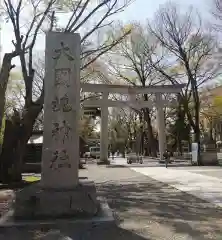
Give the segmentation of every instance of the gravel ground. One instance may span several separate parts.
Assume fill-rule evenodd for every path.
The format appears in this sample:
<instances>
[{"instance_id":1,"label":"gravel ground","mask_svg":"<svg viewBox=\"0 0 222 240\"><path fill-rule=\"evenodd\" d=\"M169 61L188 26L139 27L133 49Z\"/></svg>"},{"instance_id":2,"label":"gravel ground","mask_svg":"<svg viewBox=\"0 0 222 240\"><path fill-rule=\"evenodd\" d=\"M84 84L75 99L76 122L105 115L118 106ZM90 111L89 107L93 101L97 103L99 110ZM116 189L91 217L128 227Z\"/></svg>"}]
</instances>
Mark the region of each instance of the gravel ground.
<instances>
[{"instance_id":1,"label":"gravel ground","mask_svg":"<svg viewBox=\"0 0 222 240\"><path fill-rule=\"evenodd\" d=\"M173 240L203 240L212 239L217 240L222 239L222 210L214 207L205 202L150 178L123 167L109 167L90 165L86 169L80 171L80 176L86 176L95 181L97 185L99 195L107 198L110 206L116 213L121 222L119 227L115 226L104 227L94 226L87 226L80 228L67 225L63 226L59 226L55 229L41 229L41 228L29 230L25 228L0 229L0 240L5 239L9 240L14 239L32 239L75 240L88 240L92 239L101 240Z\"/></svg>"}]
</instances>

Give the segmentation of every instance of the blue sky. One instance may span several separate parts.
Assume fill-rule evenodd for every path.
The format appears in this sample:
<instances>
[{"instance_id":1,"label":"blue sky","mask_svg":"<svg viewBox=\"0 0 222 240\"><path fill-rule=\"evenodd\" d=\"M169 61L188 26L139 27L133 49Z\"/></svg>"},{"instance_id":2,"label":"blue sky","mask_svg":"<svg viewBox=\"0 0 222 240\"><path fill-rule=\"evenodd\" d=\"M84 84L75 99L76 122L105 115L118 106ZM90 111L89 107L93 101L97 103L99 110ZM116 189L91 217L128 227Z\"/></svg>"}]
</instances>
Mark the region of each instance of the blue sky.
<instances>
[{"instance_id":1,"label":"blue sky","mask_svg":"<svg viewBox=\"0 0 222 240\"><path fill-rule=\"evenodd\" d=\"M130 5L126 11L122 14L125 21L129 20L129 21L133 20L133 19L142 21L146 19L147 18L152 18L154 14L158 9L160 5L165 3L169 1L165 0L135 0L133 4ZM210 2L213 0L176 0L173 2L177 2L181 7L182 8L187 8L191 5L192 5L198 9L198 11L208 14L207 11L209 11L210 7L209 1Z\"/></svg>"},{"instance_id":2,"label":"blue sky","mask_svg":"<svg viewBox=\"0 0 222 240\"><path fill-rule=\"evenodd\" d=\"M134 1L124 12L119 14L116 18L117 20L121 20L125 22L125 23L130 22L134 20L140 21L144 21L148 18L152 18L154 14L162 3L163 4L168 1L166 0L134 0ZM209 18L209 16L210 2L213 0L174 0L183 8L181 9L185 9L187 8L192 4L205 18ZM3 24L2 29L1 38L1 42L2 50L1 57L2 57L4 52L7 52L12 50L12 46L11 41L13 34L11 28L8 24ZM42 47L44 47L44 44L41 44Z\"/></svg>"}]
</instances>

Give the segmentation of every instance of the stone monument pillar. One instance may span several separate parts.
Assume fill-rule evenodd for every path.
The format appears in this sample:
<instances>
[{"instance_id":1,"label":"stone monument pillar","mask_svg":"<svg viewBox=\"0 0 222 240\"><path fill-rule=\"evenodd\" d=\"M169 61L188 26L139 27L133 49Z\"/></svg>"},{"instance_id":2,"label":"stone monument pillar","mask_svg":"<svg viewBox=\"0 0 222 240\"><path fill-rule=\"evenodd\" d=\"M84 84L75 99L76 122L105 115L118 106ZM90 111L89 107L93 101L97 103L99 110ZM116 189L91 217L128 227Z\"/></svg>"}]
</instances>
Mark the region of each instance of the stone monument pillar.
<instances>
[{"instance_id":1,"label":"stone monument pillar","mask_svg":"<svg viewBox=\"0 0 222 240\"><path fill-rule=\"evenodd\" d=\"M48 219L65 218L68 216L76 217L83 216L87 216L91 217L98 213L99 205L97 200L95 184L93 182L86 180L79 181L78 175L79 155L79 121L80 99L80 34L53 32L49 32L46 37L46 43L45 78L44 82L45 92L44 117L44 136L42 158L42 172L40 184L33 184L23 189L16 194L14 217L21 219Z\"/></svg>"},{"instance_id":2,"label":"stone monument pillar","mask_svg":"<svg viewBox=\"0 0 222 240\"><path fill-rule=\"evenodd\" d=\"M160 160L164 160L163 155L166 149L166 140L165 123L165 119L163 107L162 94L160 93L156 93L156 97L157 115L157 122L158 134L159 150L160 156Z\"/></svg>"},{"instance_id":3,"label":"stone monument pillar","mask_svg":"<svg viewBox=\"0 0 222 240\"><path fill-rule=\"evenodd\" d=\"M101 125L100 142L100 163L108 163L108 141L109 143L108 134L108 103L107 105L108 97L108 92L103 92L102 96L101 113Z\"/></svg>"},{"instance_id":4,"label":"stone monument pillar","mask_svg":"<svg viewBox=\"0 0 222 240\"><path fill-rule=\"evenodd\" d=\"M79 34L53 32L49 32L46 37L45 66L45 79L44 124L43 146L42 159L42 170L41 185L47 188L64 188L75 187L78 183L79 144L79 129L80 93L80 38Z\"/></svg>"}]
</instances>

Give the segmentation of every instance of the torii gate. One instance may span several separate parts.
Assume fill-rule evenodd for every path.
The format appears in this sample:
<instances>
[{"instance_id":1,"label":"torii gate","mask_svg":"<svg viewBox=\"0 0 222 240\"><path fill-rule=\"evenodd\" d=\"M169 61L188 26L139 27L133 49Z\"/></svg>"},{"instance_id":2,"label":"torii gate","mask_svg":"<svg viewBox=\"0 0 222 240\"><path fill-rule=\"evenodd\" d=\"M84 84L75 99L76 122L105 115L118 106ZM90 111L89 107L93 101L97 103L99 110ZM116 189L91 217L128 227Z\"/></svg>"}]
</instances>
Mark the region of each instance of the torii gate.
<instances>
[{"instance_id":1,"label":"torii gate","mask_svg":"<svg viewBox=\"0 0 222 240\"><path fill-rule=\"evenodd\" d=\"M102 93L102 99L96 100L87 100L83 102L83 106L88 107L101 107L101 122L100 145L100 162L107 162L108 154L108 107L132 107L138 109L155 106L157 110L158 137L159 146L160 160L163 160L163 155L166 148L165 118L164 115L164 106L168 106L173 103L162 99L162 94L167 93L171 93L175 94L180 93L185 84L167 85L160 85L143 87L139 86L116 85L102 84L98 84L82 83L81 88L83 92L87 92ZM132 100L131 101L111 100L108 99L108 93L129 94ZM155 101L136 101L136 94L155 94Z\"/></svg>"}]
</instances>

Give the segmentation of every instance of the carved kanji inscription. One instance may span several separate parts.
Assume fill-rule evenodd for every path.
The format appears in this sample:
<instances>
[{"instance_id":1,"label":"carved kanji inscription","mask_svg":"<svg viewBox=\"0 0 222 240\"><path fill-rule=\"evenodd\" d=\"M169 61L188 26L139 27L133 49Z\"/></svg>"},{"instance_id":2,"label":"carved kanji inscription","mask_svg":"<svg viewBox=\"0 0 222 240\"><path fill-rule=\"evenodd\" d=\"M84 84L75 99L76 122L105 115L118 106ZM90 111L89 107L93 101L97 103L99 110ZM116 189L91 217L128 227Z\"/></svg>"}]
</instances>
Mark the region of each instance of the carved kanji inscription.
<instances>
[{"instance_id":1,"label":"carved kanji inscription","mask_svg":"<svg viewBox=\"0 0 222 240\"><path fill-rule=\"evenodd\" d=\"M71 168L71 166L69 156L66 149L59 150L57 150L54 152L53 152L51 161L50 162L50 168L54 170L59 170L61 168Z\"/></svg>"},{"instance_id":2,"label":"carved kanji inscription","mask_svg":"<svg viewBox=\"0 0 222 240\"><path fill-rule=\"evenodd\" d=\"M63 87L61 86L68 88L70 87L70 68L61 68L59 69L55 69L55 86L58 87Z\"/></svg>"}]
</instances>

